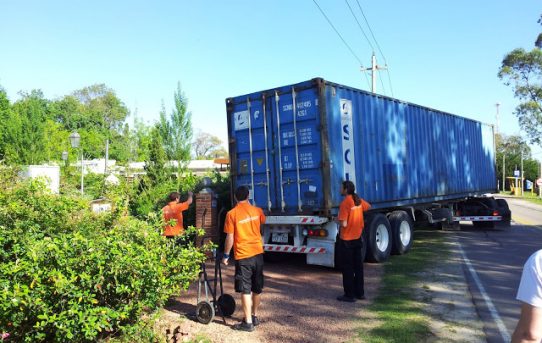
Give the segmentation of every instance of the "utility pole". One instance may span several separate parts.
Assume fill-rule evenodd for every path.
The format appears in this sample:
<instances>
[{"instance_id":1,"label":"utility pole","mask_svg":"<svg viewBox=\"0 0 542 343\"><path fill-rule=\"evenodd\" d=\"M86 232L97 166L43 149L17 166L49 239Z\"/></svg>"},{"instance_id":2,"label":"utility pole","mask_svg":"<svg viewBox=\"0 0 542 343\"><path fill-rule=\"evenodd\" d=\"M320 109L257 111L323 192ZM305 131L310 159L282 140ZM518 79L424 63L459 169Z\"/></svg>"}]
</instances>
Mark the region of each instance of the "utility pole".
<instances>
[{"instance_id":1,"label":"utility pole","mask_svg":"<svg viewBox=\"0 0 542 343\"><path fill-rule=\"evenodd\" d=\"M376 57L373 51L372 58L372 66L369 68L361 68L361 72L371 71L372 85L372 93L376 93L376 72L379 70L385 70L388 68L377 65L376 58Z\"/></svg>"},{"instance_id":2,"label":"utility pole","mask_svg":"<svg viewBox=\"0 0 542 343\"><path fill-rule=\"evenodd\" d=\"M503 176L502 191L506 191L505 186L505 151L503 151L503 170L502 174ZM542 164L541 165L542 167Z\"/></svg>"},{"instance_id":3,"label":"utility pole","mask_svg":"<svg viewBox=\"0 0 542 343\"><path fill-rule=\"evenodd\" d=\"M104 170L104 175L107 176L108 172L108 167L109 149L109 138L107 138L106 141L105 155ZM109 136L109 133L108 134Z\"/></svg>"},{"instance_id":4,"label":"utility pole","mask_svg":"<svg viewBox=\"0 0 542 343\"><path fill-rule=\"evenodd\" d=\"M523 196L523 187L525 186L525 182L523 180L523 149L521 152L521 196Z\"/></svg>"},{"instance_id":5,"label":"utility pole","mask_svg":"<svg viewBox=\"0 0 542 343\"><path fill-rule=\"evenodd\" d=\"M496 131L498 134L499 130L499 109L500 103L498 102L495 104L496 108Z\"/></svg>"}]
</instances>

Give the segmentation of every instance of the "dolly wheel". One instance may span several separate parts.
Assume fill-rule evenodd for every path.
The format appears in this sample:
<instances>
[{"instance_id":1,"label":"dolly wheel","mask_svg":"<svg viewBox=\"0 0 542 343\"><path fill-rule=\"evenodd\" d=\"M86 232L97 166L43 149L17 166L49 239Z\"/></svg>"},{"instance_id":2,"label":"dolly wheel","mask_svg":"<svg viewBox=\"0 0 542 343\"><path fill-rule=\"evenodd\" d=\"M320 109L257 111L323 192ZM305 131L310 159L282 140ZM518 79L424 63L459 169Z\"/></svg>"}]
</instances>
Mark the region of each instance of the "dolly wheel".
<instances>
[{"instance_id":1,"label":"dolly wheel","mask_svg":"<svg viewBox=\"0 0 542 343\"><path fill-rule=\"evenodd\" d=\"M236 305L234 298L231 295L227 294L222 294L218 299L217 303L220 310L223 315L227 317L231 316L235 311Z\"/></svg>"},{"instance_id":2,"label":"dolly wheel","mask_svg":"<svg viewBox=\"0 0 542 343\"><path fill-rule=\"evenodd\" d=\"M214 307L213 307L209 301L202 301L197 304L196 311L196 317L198 321L199 322L203 324L208 324L213 320L215 313Z\"/></svg>"}]
</instances>

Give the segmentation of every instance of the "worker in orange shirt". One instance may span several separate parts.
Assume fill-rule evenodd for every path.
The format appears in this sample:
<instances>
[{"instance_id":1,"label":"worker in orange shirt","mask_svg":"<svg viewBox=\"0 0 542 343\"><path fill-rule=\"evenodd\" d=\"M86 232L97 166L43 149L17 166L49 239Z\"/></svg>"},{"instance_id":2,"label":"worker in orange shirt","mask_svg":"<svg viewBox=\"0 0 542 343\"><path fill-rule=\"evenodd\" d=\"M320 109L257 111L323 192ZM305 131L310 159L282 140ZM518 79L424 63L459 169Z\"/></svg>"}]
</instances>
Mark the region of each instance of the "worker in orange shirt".
<instances>
[{"instance_id":1,"label":"worker in orange shirt","mask_svg":"<svg viewBox=\"0 0 542 343\"><path fill-rule=\"evenodd\" d=\"M345 198L340 205L338 218L340 230L337 248L337 253L342 270L344 295L337 297L337 301L354 302L358 299L365 299L364 288L364 280L362 254L362 250L363 242L362 233L364 226L364 212L370 209L371 205L367 202L359 197L355 192L355 185L350 181L344 181L341 186L341 193Z\"/></svg>"},{"instance_id":2,"label":"worker in orange shirt","mask_svg":"<svg viewBox=\"0 0 542 343\"><path fill-rule=\"evenodd\" d=\"M182 212L187 210L193 201L193 193L188 191L188 199L184 202L179 202L180 198L180 194L177 192L171 192L168 197L169 203L162 208L163 218L166 224L164 230L163 235L167 237L172 239L180 235L184 232L183 220L183 216Z\"/></svg>"},{"instance_id":3,"label":"worker in orange shirt","mask_svg":"<svg viewBox=\"0 0 542 343\"><path fill-rule=\"evenodd\" d=\"M248 202L249 190L247 186L239 186L235 192L235 197L237 204L234 208L227 213L224 230L226 237L223 259L223 264L228 265L230 257L230 252L233 246L235 261L235 291L242 294L242 302L244 314L244 318L241 323L234 325L234 329L248 332L253 331L255 326L259 325L259 320L256 315L260 300L264 282L263 269L263 245L260 228L261 224L265 223L265 216L260 208L253 206Z\"/></svg>"}]
</instances>

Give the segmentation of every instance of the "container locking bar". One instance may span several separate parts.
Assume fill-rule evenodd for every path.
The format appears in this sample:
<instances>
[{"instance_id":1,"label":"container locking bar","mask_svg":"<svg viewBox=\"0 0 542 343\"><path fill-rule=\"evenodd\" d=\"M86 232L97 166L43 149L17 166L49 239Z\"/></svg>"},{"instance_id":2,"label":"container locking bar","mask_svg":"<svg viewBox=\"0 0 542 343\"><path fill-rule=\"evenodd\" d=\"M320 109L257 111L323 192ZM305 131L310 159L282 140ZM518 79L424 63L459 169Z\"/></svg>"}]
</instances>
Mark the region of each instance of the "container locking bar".
<instances>
[{"instance_id":1,"label":"container locking bar","mask_svg":"<svg viewBox=\"0 0 542 343\"><path fill-rule=\"evenodd\" d=\"M253 197L253 205L257 206L256 205L255 197L254 180L254 176L253 157L253 153L252 136L251 115L251 105L250 100L247 96L248 123L249 143L250 158L250 162L251 184L251 190Z\"/></svg>"},{"instance_id":2,"label":"container locking bar","mask_svg":"<svg viewBox=\"0 0 542 343\"><path fill-rule=\"evenodd\" d=\"M296 159L297 186L298 204L298 211L302 213L302 205L300 187L300 178L298 144L297 135L298 137L296 122L297 122L296 103L296 95L295 90L292 86L292 98L293 116L294 136L294 140Z\"/></svg>"},{"instance_id":3,"label":"container locking bar","mask_svg":"<svg viewBox=\"0 0 542 343\"><path fill-rule=\"evenodd\" d=\"M281 140L282 140L280 127L280 119L279 102L279 98L278 91L275 91L275 100L277 128L278 140L277 138L278 143L279 161L279 171L280 169L279 175L281 195L281 211L285 213L285 210L286 204L284 200L283 177L282 157L281 146Z\"/></svg>"},{"instance_id":4,"label":"container locking bar","mask_svg":"<svg viewBox=\"0 0 542 343\"><path fill-rule=\"evenodd\" d=\"M270 189L270 171L269 167L268 146L267 126L266 105L266 97L264 93L262 96L263 113L264 127L264 137L265 153L266 169L267 191L267 201L268 211L271 211L272 203L271 204Z\"/></svg>"}]
</instances>

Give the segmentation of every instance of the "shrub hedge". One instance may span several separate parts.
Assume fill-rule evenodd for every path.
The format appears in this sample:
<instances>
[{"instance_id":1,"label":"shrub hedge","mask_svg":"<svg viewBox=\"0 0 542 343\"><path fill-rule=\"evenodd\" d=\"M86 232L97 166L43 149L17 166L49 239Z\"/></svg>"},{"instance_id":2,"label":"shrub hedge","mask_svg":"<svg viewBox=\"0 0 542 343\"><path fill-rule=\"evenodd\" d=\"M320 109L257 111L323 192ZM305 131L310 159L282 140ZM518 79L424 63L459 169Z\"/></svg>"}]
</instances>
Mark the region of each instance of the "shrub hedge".
<instances>
[{"instance_id":1,"label":"shrub hedge","mask_svg":"<svg viewBox=\"0 0 542 343\"><path fill-rule=\"evenodd\" d=\"M0 289L0 333L8 333L13 341L55 341L59 342L90 341L117 335L130 330L140 319L144 312L149 312L163 305L169 297L188 287L191 282L197 278L200 264L205 258L204 250L210 247L198 248L191 245L183 247L174 246L159 234L163 224L157 214L149 216L147 222L122 214L127 212L125 204L119 200L113 213L97 215L90 211L88 202L77 197L50 195L39 181L14 182L13 176L0 171Z\"/></svg>"}]
</instances>

